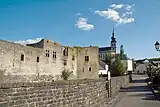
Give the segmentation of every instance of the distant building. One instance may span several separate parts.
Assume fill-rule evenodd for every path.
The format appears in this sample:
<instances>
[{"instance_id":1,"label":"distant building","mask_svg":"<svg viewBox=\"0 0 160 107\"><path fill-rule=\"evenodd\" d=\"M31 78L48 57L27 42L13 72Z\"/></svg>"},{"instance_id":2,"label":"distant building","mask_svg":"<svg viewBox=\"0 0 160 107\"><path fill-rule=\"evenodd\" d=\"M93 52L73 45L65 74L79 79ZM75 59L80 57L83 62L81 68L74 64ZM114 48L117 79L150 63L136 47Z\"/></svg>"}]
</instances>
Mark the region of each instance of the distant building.
<instances>
[{"instance_id":1,"label":"distant building","mask_svg":"<svg viewBox=\"0 0 160 107\"><path fill-rule=\"evenodd\" d=\"M100 60L105 60L105 56L108 52L109 53L114 56L116 55L116 42L117 44L115 36L114 29L113 30L110 44L110 47L101 47L99 48L99 52Z\"/></svg>"},{"instance_id":2,"label":"distant building","mask_svg":"<svg viewBox=\"0 0 160 107\"><path fill-rule=\"evenodd\" d=\"M126 73L134 71L133 70L133 61L129 59L124 59L126 60L121 60L121 61L123 64L126 71Z\"/></svg>"},{"instance_id":3,"label":"distant building","mask_svg":"<svg viewBox=\"0 0 160 107\"><path fill-rule=\"evenodd\" d=\"M153 62L156 67L160 67L160 61L152 61L152 64Z\"/></svg>"},{"instance_id":4,"label":"distant building","mask_svg":"<svg viewBox=\"0 0 160 107\"><path fill-rule=\"evenodd\" d=\"M99 64L99 75L107 75L108 71L108 65L102 61L100 59Z\"/></svg>"},{"instance_id":5,"label":"distant building","mask_svg":"<svg viewBox=\"0 0 160 107\"><path fill-rule=\"evenodd\" d=\"M96 79L98 78L99 60L99 48L94 46L84 47L73 47L63 46L58 43L43 39L40 42L32 44L29 44L26 46L2 40L0 40L0 81L12 82L17 81L21 82L22 81L46 81L57 80L61 79L61 72L65 69L73 72L69 79L86 79L84 78L92 79Z\"/></svg>"},{"instance_id":6,"label":"distant building","mask_svg":"<svg viewBox=\"0 0 160 107\"><path fill-rule=\"evenodd\" d=\"M147 72L147 67L149 64L150 63L148 59L144 59L140 60L137 60L136 63L136 67L134 72L139 74L143 74Z\"/></svg>"}]
</instances>

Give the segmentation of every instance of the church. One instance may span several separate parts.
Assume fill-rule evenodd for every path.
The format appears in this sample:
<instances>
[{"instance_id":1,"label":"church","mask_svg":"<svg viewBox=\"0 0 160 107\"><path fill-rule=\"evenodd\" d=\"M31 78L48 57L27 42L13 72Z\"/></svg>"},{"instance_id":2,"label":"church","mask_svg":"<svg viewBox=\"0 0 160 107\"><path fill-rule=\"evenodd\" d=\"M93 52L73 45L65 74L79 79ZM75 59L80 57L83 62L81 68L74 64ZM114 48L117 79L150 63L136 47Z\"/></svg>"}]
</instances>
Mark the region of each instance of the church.
<instances>
[{"instance_id":1,"label":"church","mask_svg":"<svg viewBox=\"0 0 160 107\"><path fill-rule=\"evenodd\" d=\"M99 48L99 52L100 60L103 60L101 61L105 60L105 57L106 53L109 53L114 56L116 55L116 45L117 41L116 41L114 29L113 30L110 44L110 47L101 47Z\"/></svg>"}]
</instances>

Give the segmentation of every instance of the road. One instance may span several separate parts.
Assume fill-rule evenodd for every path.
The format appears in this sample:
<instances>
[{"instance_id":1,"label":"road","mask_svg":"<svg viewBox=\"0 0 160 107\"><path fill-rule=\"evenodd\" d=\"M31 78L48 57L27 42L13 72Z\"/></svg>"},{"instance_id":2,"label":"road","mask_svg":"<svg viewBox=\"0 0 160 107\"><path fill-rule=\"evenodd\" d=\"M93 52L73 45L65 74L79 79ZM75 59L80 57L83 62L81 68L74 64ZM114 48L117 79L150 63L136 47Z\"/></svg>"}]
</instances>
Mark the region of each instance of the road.
<instances>
[{"instance_id":1,"label":"road","mask_svg":"<svg viewBox=\"0 0 160 107\"><path fill-rule=\"evenodd\" d=\"M140 75L133 75L133 83L127 88L123 88L121 91L125 93L124 97L113 107L160 107L160 101L158 101L154 95L153 95L151 91L147 86L147 82L146 84L145 80L147 77L148 76Z\"/></svg>"}]
</instances>

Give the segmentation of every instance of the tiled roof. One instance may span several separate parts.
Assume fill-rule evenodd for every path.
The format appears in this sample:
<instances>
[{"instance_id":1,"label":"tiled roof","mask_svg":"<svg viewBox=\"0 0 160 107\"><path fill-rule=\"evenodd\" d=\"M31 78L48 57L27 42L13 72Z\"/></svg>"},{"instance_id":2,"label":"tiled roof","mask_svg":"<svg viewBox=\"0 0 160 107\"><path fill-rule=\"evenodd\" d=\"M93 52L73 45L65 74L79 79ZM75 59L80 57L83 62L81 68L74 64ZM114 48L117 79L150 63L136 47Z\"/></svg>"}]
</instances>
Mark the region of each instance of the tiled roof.
<instances>
[{"instance_id":1,"label":"tiled roof","mask_svg":"<svg viewBox=\"0 0 160 107\"><path fill-rule=\"evenodd\" d=\"M105 65L108 65L106 63L101 60L99 60L99 70L105 70Z\"/></svg>"},{"instance_id":2,"label":"tiled roof","mask_svg":"<svg viewBox=\"0 0 160 107\"><path fill-rule=\"evenodd\" d=\"M103 47L99 48L99 51L107 51L111 50L111 47Z\"/></svg>"}]
</instances>

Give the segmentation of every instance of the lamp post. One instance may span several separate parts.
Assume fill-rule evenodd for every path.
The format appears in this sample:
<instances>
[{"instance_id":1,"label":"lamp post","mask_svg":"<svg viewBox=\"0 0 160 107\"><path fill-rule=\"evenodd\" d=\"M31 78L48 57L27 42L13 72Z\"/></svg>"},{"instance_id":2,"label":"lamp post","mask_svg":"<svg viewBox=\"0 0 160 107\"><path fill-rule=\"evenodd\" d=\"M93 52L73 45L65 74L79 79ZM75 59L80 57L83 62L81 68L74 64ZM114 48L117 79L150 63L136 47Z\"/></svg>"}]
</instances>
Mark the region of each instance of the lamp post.
<instances>
[{"instance_id":1,"label":"lamp post","mask_svg":"<svg viewBox=\"0 0 160 107\"><path fill-rule=\"evenodd\" d=\"M160 44L157 40L155 44L155 49L160 52Z\"/></svg>"},{"instance_id":2,"label":"lamp post","mask_svg":"<svg viewBox=\"0 0 160 107\"><path fill-rule=\"evenodd\" d=\"M160 78L159 80L160 76L160 72L159 71L158 75L155 75L154 80L154 84L157 85L158 83L158 88L160 91L160 80L159 82ZM155 49L160 52L160 44L157 40L155 44Z\"/></svg>"}]
</instances>

